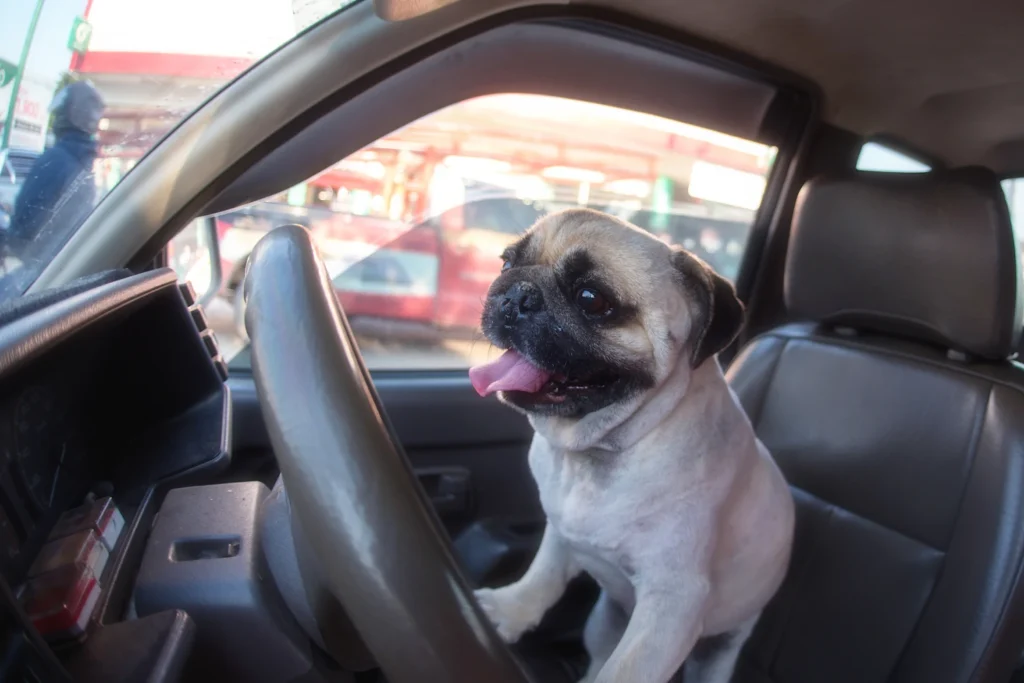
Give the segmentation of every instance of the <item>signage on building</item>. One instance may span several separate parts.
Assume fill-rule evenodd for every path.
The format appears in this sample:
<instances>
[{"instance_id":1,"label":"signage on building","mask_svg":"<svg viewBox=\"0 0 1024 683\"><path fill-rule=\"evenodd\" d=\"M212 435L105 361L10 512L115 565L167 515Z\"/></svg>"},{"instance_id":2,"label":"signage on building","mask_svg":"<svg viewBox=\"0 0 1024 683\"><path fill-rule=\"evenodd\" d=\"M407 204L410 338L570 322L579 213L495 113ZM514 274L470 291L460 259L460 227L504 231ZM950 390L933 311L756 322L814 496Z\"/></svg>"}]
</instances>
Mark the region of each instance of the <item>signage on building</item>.
<instances>
[{"instance_id":1,"label":"signage on building","mask_svg":"<svg viewBox=\"0 0 1024 683\"><path fill-rule=\"evenodd\" d=\"M76 17L73 22L67 43L67 48L74 52L83 53L87 51L92 34L92 26L84 19L80 17Z\"/></svg>"},{"instance_id":2,"label":"signage on building","mask_svg":"<svg viewBox=\"0 0 1024 683\"><path fill-rule=\"evenodd\" d=\"M18 71L17 65L2 59L0 59L0 88L9 85L13 82Z\"/></svg>"},{"instance_id":3,"label":"signage on building","mask_svg":"<svg viewBox=\"0 0 1024 683\"><path fill-rule=\"evenodd\" d=\"M14 111L9 139L9 145L14 148L41 151L45 148L49 119L49 104L53 94L53 84L40 81L27 74L21 82Z\"/></svg>"}]
</instances>

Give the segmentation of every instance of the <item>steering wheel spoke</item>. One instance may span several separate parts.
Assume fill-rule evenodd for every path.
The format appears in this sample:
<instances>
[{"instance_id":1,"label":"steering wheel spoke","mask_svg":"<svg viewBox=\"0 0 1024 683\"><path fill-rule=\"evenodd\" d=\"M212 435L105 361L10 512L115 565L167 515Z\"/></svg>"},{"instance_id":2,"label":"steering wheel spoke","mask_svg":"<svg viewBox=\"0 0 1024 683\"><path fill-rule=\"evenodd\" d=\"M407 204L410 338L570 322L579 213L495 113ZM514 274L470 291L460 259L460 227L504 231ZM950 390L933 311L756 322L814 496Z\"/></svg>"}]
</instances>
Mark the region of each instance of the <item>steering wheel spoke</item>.
<instances>
[{"instance_id":1,"label":"steering wheel spoke","mask_svg":"<svg viewBox=\"0 0 1024 683\"><path fill-rule=\"evenodd\" d=\"M268 233L253 251L244 286L246 302L245 324L251 341L253 369L259 399L294 514L327 587L341 603L389 680L395 683L524 683L528 676L485 618L457 565L447 539L390 428L351 331L308 230L299 226L285 226Z\"/></svg>"}]
</instances>

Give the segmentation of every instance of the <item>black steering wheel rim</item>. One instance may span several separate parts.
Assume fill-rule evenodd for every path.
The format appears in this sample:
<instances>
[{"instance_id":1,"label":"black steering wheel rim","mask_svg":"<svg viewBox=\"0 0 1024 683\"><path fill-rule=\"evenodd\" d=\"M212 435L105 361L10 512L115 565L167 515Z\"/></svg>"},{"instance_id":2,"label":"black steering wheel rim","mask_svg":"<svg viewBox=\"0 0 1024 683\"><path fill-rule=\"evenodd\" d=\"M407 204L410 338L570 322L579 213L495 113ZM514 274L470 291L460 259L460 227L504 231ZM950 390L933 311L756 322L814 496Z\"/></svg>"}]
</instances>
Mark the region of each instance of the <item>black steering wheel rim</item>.
<instances>
[{"instance_id":1,"label":"black steering wheel rim","mask_svg":"<svg viewBox=\"0 0 1024 683\"><path fill-rule=\"evenodd\" d=\"M333 287L307 229L293 225L274 229L259 242L250 258L244 285L246 327L249 333L254 377L260 404L296 520L301 526L327 587L340 602L389 680L398 683L425 681L432 683L524 683L529 677L487 621L459 569L446 538L400 447L396 443Z\"/></svg>"}]
</instances>

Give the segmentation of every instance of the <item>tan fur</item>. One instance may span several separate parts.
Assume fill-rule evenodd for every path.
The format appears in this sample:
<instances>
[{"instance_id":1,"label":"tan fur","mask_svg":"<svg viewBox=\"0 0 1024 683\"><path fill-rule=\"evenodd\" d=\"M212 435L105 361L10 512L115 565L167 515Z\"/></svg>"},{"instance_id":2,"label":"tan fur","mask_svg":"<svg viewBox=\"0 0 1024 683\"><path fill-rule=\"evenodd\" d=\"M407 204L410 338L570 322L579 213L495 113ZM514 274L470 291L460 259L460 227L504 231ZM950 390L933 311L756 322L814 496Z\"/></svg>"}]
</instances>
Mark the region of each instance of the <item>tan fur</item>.
<instances>
[{"instance_id":1,"label":"tan fur","mask_svg":"<svg viewBox=\"0 0 1024 683\"><path fill-rule=\"evenodd\" d=\"M652 371L653 387L579 417L527 413L536 432L528 459L548 522L543 541L528 571L519 581L498 589L479 589L476 597L504 640L513 642L536 625L561 596L571 578L585 570L602 587L602 596L588 620L583 636L591 661L586 683L665 683L682 666L701 637L728 636L717 653L688 660L684 677L690 683L724 683L730 679L739 652L763 608L786 576L795 514L791 493L711 354L695 364L693 350L716 324L726 325L711 353L719 351L742 322L742 307L736 298L719 298L720 309L707 310L721 282L708 282L708 270L677 268L681 255L649 234L612 217L589 210L570 210L544 218L525 236L512 266L555 268L582 248L600 279L633 314L622 324L595 327L605 350Z\"/></svg>"},{"instance_id":2,"label":"tan fur","mask_svg":"<svg viewBox=\"0 0 1024 683\"><path fill-rule=\"evenodd\" d=\"M670 247L647 232L609 215L589 209L571 209L551 214L538 222L528 233L530 244L528 259L533 263L555 267L580 248L584 249L605 280L615 285L616 295L622 303L635 307L640 314L639 322L606 330L603 335L609 346L652 365L657 379L666 376L671 369L675 340L688 337L691 318L689 304L680 291L671 262L672 251Z\"/></svg>"}]
</instances>

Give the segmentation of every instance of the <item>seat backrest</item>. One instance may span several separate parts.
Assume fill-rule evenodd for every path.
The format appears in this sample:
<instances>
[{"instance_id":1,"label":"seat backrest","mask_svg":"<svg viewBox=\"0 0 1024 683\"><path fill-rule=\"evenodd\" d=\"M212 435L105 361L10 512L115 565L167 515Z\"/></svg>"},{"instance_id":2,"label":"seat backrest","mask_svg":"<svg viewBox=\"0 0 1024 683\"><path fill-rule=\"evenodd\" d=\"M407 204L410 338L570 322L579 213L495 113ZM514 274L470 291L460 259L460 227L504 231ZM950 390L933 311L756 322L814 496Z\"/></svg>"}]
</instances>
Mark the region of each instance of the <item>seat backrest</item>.
<instances>
[{"instance_id":1,"label":"seat backrest","mask_svg":"<svg viewBox=\"0 0 1024 683\"><path fill-rule=\"evenodd\" d=\"M784 683L919 683L1008 681L1024 643L1024 370L1010 361L1020 328L1019 266L1007 209L996 178L979 168L909 176L864 174L814 180L803 189L794 218L786 269L786 302L793 316L811 321L778 329L752 341L738 356L727 373L757 431L788 477L798 504L796 540L789 575L746 648L735 680Z\"/></svg>"}]
</instances>

